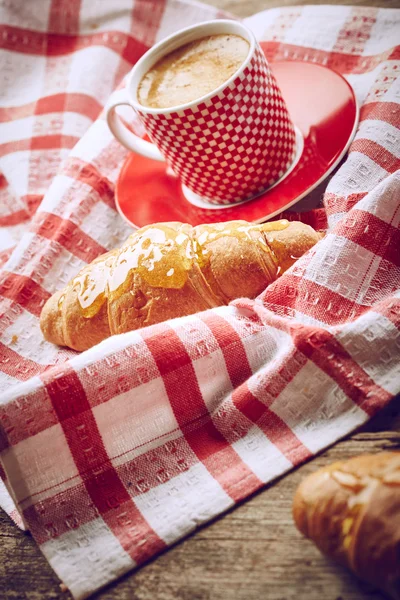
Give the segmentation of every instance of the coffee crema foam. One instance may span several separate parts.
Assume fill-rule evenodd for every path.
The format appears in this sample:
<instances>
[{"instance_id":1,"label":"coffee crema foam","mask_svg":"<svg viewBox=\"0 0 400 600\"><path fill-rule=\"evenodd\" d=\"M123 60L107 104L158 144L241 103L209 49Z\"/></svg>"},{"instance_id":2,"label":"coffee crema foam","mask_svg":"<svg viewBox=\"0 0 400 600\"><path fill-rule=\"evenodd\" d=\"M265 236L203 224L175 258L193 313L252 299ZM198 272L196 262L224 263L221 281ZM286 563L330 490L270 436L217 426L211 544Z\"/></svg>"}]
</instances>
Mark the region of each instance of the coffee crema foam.
<instances>
[{"instance_id":1,"label":"coffee crema foam","mask_svg":"<svg viewBox=\"0 0 400 600\"><path fill-rule=\"evenodd\" d=\"M218 34L205 37L185 45L166 55L151 68L143 77L138 88L138 102L144 106L152 108L168 108L185 104L202 97L216 89L230 78L241 66L248 55L250 44L240 36L232 34Z\"/></svg>"}]
</instances>

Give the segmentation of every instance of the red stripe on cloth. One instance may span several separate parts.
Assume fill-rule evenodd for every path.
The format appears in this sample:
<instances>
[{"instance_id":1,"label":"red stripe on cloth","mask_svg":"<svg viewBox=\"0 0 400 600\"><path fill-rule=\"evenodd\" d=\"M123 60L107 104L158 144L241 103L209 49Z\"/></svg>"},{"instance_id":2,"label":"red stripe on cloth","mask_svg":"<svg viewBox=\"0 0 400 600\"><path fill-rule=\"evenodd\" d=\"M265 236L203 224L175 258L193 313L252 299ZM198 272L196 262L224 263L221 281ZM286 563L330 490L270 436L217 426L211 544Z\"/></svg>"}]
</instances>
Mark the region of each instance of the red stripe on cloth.
<instances>
[{"instance_id":1,"label":"red stripe on cloth","mask_svg":"<svg viewBox=\"0 0 400 600\"><path fill-rule=\"evenodd\" d=\"M36 218L32 226L34 230L38 235L57 242L74 255L79 258L87 262L90 262L103 253L108 251L92 238L81 230L76 224L66 219L63 219L56 214L42 212L37 214Z\"/></svg>"},{"instance_id":2,"label":"red stripe on cloth","mask_svg":"<svg viewBox=\"0 0 400 600\"><path fill-rule=\"evenodd\" d=\"M397 56L400 50L390 50L374 55L366 56L362 56L339 52L333 52L274 41L264 41L260 43L266 56L270 62L281 60L296 60L304 62L313 62L325 65L342 74L361 74L370 72L386 60L390 59L394 60L393 56Z\"/></svg>"},{"instance_id":3,"label":"red stripe on cloth","mask_svg":"<svg viewBox=\"0 0 400 600\"><path fill-rule=\"evenodd\" d=\"M36 102L32 102L19 106L0 107L0 123L4 123L9 122L15 120L22 119L33 115Z\"/></svg>"},{"instance_id":4,"label":"red stripe on cloth","mask_svg":"<svg viewBox=\"0 0 400 600\"><path fill-rule=\"evenodd\" d=\"M245 381L253 375L244 349L238 334L229 323L217 315L211 313L202 317L203 322L210 328L223 353L228 372L230 376L234 390L232 394L232 401L235 406L248 420L257 425L271 442L275 444L288 460L295 464L312 456L309 451L286 424L274 413L269 409L268 405L261 401L252 394ZM274 380L274 385L270 387L268 395L268 404L274 401L307 361L300 352L294 350L285 362ZM230 348L233 344L238 353L234 354ZM285 377L280 371L285 370Z\"/></svg>"},{"instance_id":5,"label":"red stripe on cloth","mask_svg":"<svg viewBox=\"0 0 400 600\"><path fill-rule=\"evenodd\" d=\"M54 377L54 371L50 378L42 377L53 406L64 432L69 447L89 497L95 506L99 514L115 536L123 548L138 565L167 547L150 526L136 506L122 482L107 453L96 421L78 376L71 367L64 365L59 368L58 376Z\"/></svg>"},{"instance_id":6,"label":"red stripe on cloth","mask_svg":"<svg viewBox=\"0 0 400 600\"><path fill-rule=\"evenodd\" d=\"M22 356L1 342L0 343L0 371L21 381L26 381L34 376L44 372L48 367L44 365L37 363L32 360Z\"/></svg>"},{"instance_id":7,"label":"red stripe on cloth","mask_svg":"<svg viewBox=\"0 0 400 600\"><path fill-rule=\"evenodd\" d=\"M103 107L96 99L89 95L82 93L83 94L74 93L76 94L69 93L65 94L64 108L64 112L73 112L88 117L91 121L95 121L99 116L103 108ZM43 106L39 108L43 110Z\"/></svg>"},{"instance_id":8,"label":"red stripe on cloth","mask_svg":"<svg viewBox=\"0 0 400 600\"><path fill-rule=\"evenodd\" d=\"M218 344L223 354L226 365L231 381L233 389L237 387L243 383L253 375L248 361L245 349L241 341L239 336L233 327L225 319L211 312L199 317L207 325Z\"/></svg>"},{"instance_id":9,"label":"red stripe on cloth","mask_svg":"<svg viewBox=\"0 0 400 600\"><path fill-rule=\"evenodd\" d=\"M19 106L0 107L0 123L4 122L8 122L12 121L26 118L31 116L35 113L35 109L37 105L41 99L37 100L39 101L32 102ZM56 109L58 106L58 102L54 101L52 108ZM41 112L40 114L46 114L49 112L56 112L56 110L52 110L46 111ZM48 98L52 98L52 95L44 98L43 99L45 102ZM56 94L57 97L63 96L63 94ZM60 110L57 108L57 112Z\"/></svg>"},{"instance_id":10,"label":"red stripe on cloth","mask_svg":"<svg viewBox=\"0 0 400 600\"><path fill-rule=\"evenodd\" d=\"M400 159L399 159L379 144L371 140L365 139L356 139L351 145L348 152L359 152L368 157L389 173L393 173L400 169Z\"/></svg>"},{"instance_id":11,"label":"red stripe on cloth","mask_svg":"<svg viewBox=\"0 0 400 600\"><path fill-rule=\"evenodd\" d=\"M247 384L243 384L232 393L232 400L235 405L245 416L259 427L267 437L269 441L273 443L288 460L294 464L307 459L311 456L310 452L299 439L286 423L267 406L253 395L248 388Z\"/></svg>"},{"instance_id":12,"label":"red stripe on cloth","mask_svg":"<svg viewBox=\"0 0 400 600\"><path fill-rule=\"evenodd\" d=\"M30 149L31 139L24 139L22 140L18 140L7 142L0 144L0 157L4 156L11 153L28 150Z\"/></svg>"},{"instance_id":13,"label":"red stripe on cloth","mask_svg":"<svg viewBox=\"0 0 400 600\"><path fill-rule=\"evenodd\" d=\"M157 0L152 6L152 10L149 10L148 0L135 0L132 13L132 32L139 31L145 44L150 47L155 43L157 34L159 30L162 17L164 13L166 4L166 0Z\"/></svg>"},{"instance_id":14,"label":"red stripe on cloth","mask_svg":"<svg viewBox=\"0 0 400 600\"><path fill-rule=\"evenodd\" d=\"M84 384L87 400L92 408L110 400L116 396L148 382L159 374L156 368L149 369L146 359L142 357L140 351L136 353L136 347L128 347L113 355L98 360L95 364L84 368L79 375ZM29 428L23 427L14 430L12 441L13 445L37 433L50 426L44 418L37 420L33 424L33 417L43 409L47 395L44 387L38 389L27 397L28 407L24 407L24 414L27 420L32 422ZM57 355L56 360L60 363L74 356L76 352L63 349ZM7 412L12 422L17 422L17 416L13 413L14 404L10 402L7 406ZM119 375L115 378L116 366L127 371L124 376ZM0 321L5 330L11 325L12 319ZM45 411L47 419L51 411L51 408ZM20 414L20 401L17 407L17 414ZM131 369L132 361L135 361L135 369ZM96 387L91 381L96 378ZM9 305L7 301L7 310ZM51 373L46 376L50 377Z\"/></svg>"},{"instance_id":15,"label":"red stripe on cloth","mask_svg":"<svg viewBox=\"0 0 400 600\"><path fill-rule=\"evenodd\" d=\"M135 497L155 488L188 470L197 463L197 459L189 447L183 436L164 443L160 442L160 446L137 456L115 467L125 487L129 489L130 496ZM57 492L57 496L60 501L60 512L63 504L63 499L74 497L73 503L77 505L81 503L77 499L81 493L79 489L84 487L81 481L81 476L77 473L59 483L45 487L19 500L21 506L26 502L31 503L31 499L44 494L74 480L78 481L74 486ZM120 459L138 449L143 445L148 445L148 442L131 447L128 447L125 451L117 456L111 457L111 460ZM54 503L52 494L48 499L44 499L40 503ZM15 445L17 437L12 438L10 433L10 445ZM2 427L3 431L8 424L13 422L13 417ZM41 388L44 393L45 388ZM150 441L154 441L159 438Z\"/></svg>"},{"instance_id":16,"label":"red stripe on cloth","mask_svg":"<svg viewBox=\"0 0 400 600\"><path fill-rule=\"evenodd\" d=\"M297 348L293 348L292 351L281 359L281 364L276 366L276 367L267 377L263 377L263 388L261 392L262 402L265 406L270 407L271 405L285 389L287 386L301 370L306 364L308 360Z\"/></svg>"},{"instance_id":17,"label":"red stripe on cloth","mask_svg":"<svg viewBox=\"0 0 400 600\"><path fill-rule=\"evenodd\" d=\"M335 44L332 49L333 52L343 52L351 49L351 53L360 56L362 55L367 41L369 40L374 25L376 21L376 17L378 12L377 8L352 7L346 19L337 36Z\"/></svg>"},{"instance_id":18,"label":"red stripe on cloth","mask_svg":"<svg viewBox=\"0 0 400 600\"><path fill-rule=\"evenodd\" d=\"M49 16L48 25L48 31L58 34L75 34L79 33L79 19L81 4L81 0L52 0Z\"/></svg>"},{"instance_id":19,"label":"red stripe on cloth","mask_svg":"<svg viewBox=\"0 0 400 600\"><path fill-rule=\"evenodd\" d=\"M166 0L159 0L151 5L153 9L149 10L148 0L135 0L133 6L130 16L130 31L131 35L140 37L141 43L144 44L144 49L138 46L131 47L132 36L127 37L127 45L121 54L118 67L115 72L113 89L119 86L119 85L129 69L143 53L155 43L157 34L159 30L166 3Z\"/></svg>"},{"instance_id":20,"label":"red stripe on cloth","mask_svg":"<svg viewBox=\"0 0 400 600\"><path fill-rule=\"evenodd\" d=\"M120 31L108 31L100 33L80 35L78 36L47 35L47 47L46 52L47 56L60 56L73 53L86 48L96 46L100 46L108 48L124 58L130 63L135 64L138 60L149 48L134 38Z\"/></svg>"},{"instance_id":21,"label":"red stripe on cloth","mask_svg":"<svg viewBox=\"0 0 400 600\"><path fill-rule=\"evenodd\" d=\"M130 65L134 65L149 48L149 46L145 45L137 40L133 37L129 35L130 36L126 36L126 41L120 57L127 61ZM112 36L112 34L109 35Z\"/></svg>"},{"instance_id":22,"label":"red stripe on cloth","mask_svg":"<svg viewBox=\"0 0 400 600\"><path fill-rule=\"evenodd\" d=\"M38 317L44 304L51 294L45 290L37 283L28 277L10 272L3 271L0 280L0 296L10 299L24 308L34 315Z\"/></svg>"},{"instance_id":23,"label":"red stripe on cloth","mask_svg":"<svg viewBox=\"0 0 400 600\"><path fill-rule=\"evenodd\" d=\"M238 501L248 495L249 489L258 489L262 483L232 448L213 423L200 391L192 362L182 342L174 330L166 328L160 344L160 337L147 337L144 332L143 337L156 363L162 377L169 400L176 419L192 450L214 478L234 501Z\"/></svg>"},{"instance_id":24,"label":"red stripe on cloth","mask_svg":"<svg viewBox=\"0 0 400 600\"><path fill-rule=\"evenodd\" d=\"M5 25L0 25L0 37L2 37L2 47L10 51L33 55L62 56L90 47L97 46L107 47L118 55L122 54L123 58L133 64L147 51L148 46L123 32L111 30L91 34L67 35L41 32Z\"/></svg>"},{"instance_id":25,"label":"red stripe on cloth","mask_svg":"<svg viewBox=\"0 0 400 600\"><path fill-rule=\"evenodd\" d=\"M396 60L400 59L400 45L397 45L397 46L393 48L389 56L389 60Z\"/></svg>"},{"instance_id":26,"label":"red stripe on cloth","mask_svg":"<svg viewBox=\"0 0 400 600\"><path fill-rule=\"evenodd\" d=\"M58 422L57 417L53 409L45 387L41 386L24 396L0 406L0 436L2 436L1 445L2 449L9 446L15 446L22 441L36 435L42 431L51 427Z\"/></svg>"},{"instance_id":27,"label":"red stripe on cloth","mask_svg":"<svg viewBox=\"0 0 400 600\"><path fill-rule=\"evenodd\" d=\"M285 309L290 309L286 313L292 315L294 310L323 321L330 325L336 325L355 318L365 312L369 307L365 305L358 304L331 290L310 280L302 279L290 273L285 273L283 282L279 281L262 294L261 298L266 306L276 307L279 306Z\"/></svg>"},{"instance_id":28,"label":"red stripe on cloth","mask_svg":"<svg viewBox=\"0 0 400 600\"><path fill-rule=\"evenodd\" d=\"M230 324L216 314L210 313L202 318L203 322L209 327L219 346L222 351L233 388L232 401L236 408L248 419L257 425L263 416L263 422L260 428L269 440L276 445L279 449L290 461L294 460L290 453L295 450L297 460L304 460L310 456L310 452L284 422L250 392L245 381L253 375L245 351L238 334ZM292 377L297 372L293 370ZM234 351L231 350L234 345ZM296 365L302 363L296 362Z\"/></svg>"},{"instance_id":29,"label":"red stripe on cloth","mask_svg":"<svg viewBox=\"0 0 400 600\"><path fill-rule=\"evenodd\" d=\"M300 325L296 325L291 328L293 340L297 348L317 366L335 381L348 397L371 417L391 399L392 395L376 384L373 380L351 357L339 342L326 330Z\"/></svg>"},{"instance_id":30,"label":"red stripe on cloth","mask_svg":"<svg viewBox=\"0 0 400 600\"><path fill-rule=\"evenodd\" d=\"M329 214L345 212L349 212L355 205L367 195L367 192L363 192L352 194L348 196L339 196L333 193L327 192L324 196L324 202L329 213Z\"/></svg>"},{"instance_id":31,"label":"red stripe on cloth","mask_svg":"<svg viewBox=\"0 0 400 600\"><path fill-rule=\"evenodd\" d=\"M43 150L57 148L65 148L72 149L74 145L78 142L80 138L75 136L58 134L53 135L37 136L32 137L30 145L30 150Z\"/></svg>"},{"instance_id":32,"label":"red stripe on cloth","mask_svg":"<svg viewBox=\"0 0 400 600\"><path fill-rule=\"evenodd\" d=\"M86 392L89 403L93 407L108 401L117 396L149 382L158 377L158 372L156 367L152 365L150 367L148 360L148 352L143 356L141 349L136 343L121 350L103 358L99 358L95 363L84 368L81 372L81 379ZM117 369L119 373L118 377L114 377ZM92 383L95 378L96 386ZM131 368L134 363L135 368Z\"/></svg>"},{"instance_id":33,"label":"red stripe on cloth","mask_svg":"<svg viewBox=\"0 0 400 600\"><path fill-rule=\"evenodd\" d=\"M285 389L307 362L307 358L298 350L295 347L289 354L282 358L281 365L276 367L273 374L263 379L262 389L260 392L258 401L265 409L255 422L260 429L265 433L268 438L293 464L297 464L310 457L311 453L297 437L294 433L269 407Z\"/></svg>"},{"instance_id":34,"label":"red stripe on cloth","mask_svg":"<svg viewBox=\"0 0 400 600\"><path fill-rule=\"evenodd\" d=\"M125 487L129 489L130 496L135 497L152 489L186 471L197 463L197 460L183 436L164 443L160 442L160 446L151 450L138 455L115 467ZM78 480L74 490L70 488L58 492L56 496L61 497L65 494L73 493L83 486L80 474L76 473L62 482L45 487L19 500L21 505L35 497L43 494L73 480ZM119 459L148 444L148 442L128 448L122 453L111 458L111 460ZM151 442L160 438L154 438ZM171 461L171 454L174 459ZM52 501L53 496L48 500Z\"/></svg>"},{"instance_id":35,"label":"red stripe on cloth","mask_svg":"<svg viewBox=\"0 0 400 600\"><path fill-rule=\"evenodd\" d=\"M89 95L82 93L60 93L46 96L40 98L35 102L31 102L20 106L12 107L0 107L0 122L8 122L28 117L34 114L41 115L59 112L74 112L85 116L93 121L97 118L103 108L98 101Z\"/></svg>"},{"instance_id":36,"label":"red stripe on cloth","mask_svg":"<svg viewBox=\"0 0 400 600\"><path fill-rule=\"evenodd\" d=\"M129 489L130 496L134 498L151 490L171 480L189 470L192 465L197 464L197 459L191 451L185 439L182 437L164 444L155 449L137 456L115 468L125 488ZM48 521L52 524L53 537L58 537L70 530L71 505L74 507L74 521L76 525L81 525L98 517L96 509L92 504L87 502L87 492L85 486L80 481L80 476L76 475L64 481L61 485L75 481L68 489L60 489L60 484L53 485L39 490L30 496L20 499L20 504L22 508L27 501L31 504L33 498L54 490L48 497L36 502L40 512L45 513ZM25 516L29 515L30 525L33 526L32 533L38 543L44 543L48 538L36 516L34 505L30 505L24 512ZM57 498L57 503L53 502L55 494ZM132 452L133 448L124 453Z\"/></svg>"},{"instance_id":37,"label":"red stripe on cloth","mask_svg":"<svg viewBox=\"0 0 400 600\"><path fill-rule=\"evenodd\" d=\"M2 48L9 51L35 55L36 54L42 55L45 54L47 34L24 28L20 28L2 24L0 27L0 36L2 40Z\"/></svg>"},{"instance_id":38,"label":"red stripe on cloth","mask_svg":"<svg viewBox=\"0 0 400 600\"><path fill-rule=\"evenodd\" d=\"M95 166L80 159L75 157L70 157L65 162L61 169L61 173L66 175L89 186L98 193L102 201L115 211L114 186L105 176L103 176Z\"/></svg>"},{"instance_id":39,"label":"red stripe on cloth","mask_svg":"<svg viewBox=\"0 0 400 600\"><path fill-rule=\"evenodd\" d=\"M36 104L35 113L37 115L47 114L55 112L74 112L87 117L93 121L98 117L102 109L101 104L95 99L87 94L79 93L61 93L40 98Z\"/></svg>"},{"instance_id":40,"label":"red stripe on cloth","mask_svg":"<svg viewBox=\"0 0 400 600\"><path fill-rule=\"evenodd\" d=\"M370 377L351 357L332 334L321 328L303 325L278 317L267 310L261 305L249 300L244 299L236 302L236 306L256 311L261 321L266 324L291 334L296 349L313 362L327 374L343 389L347 396L357 404L371 416L393 397L375 383ZM400 315L400 299L398 299L398 306L393 309L391 301L389 305L394 313Z\"/></svg>"},{"instance_id":41,"label":"red stripe on cloth","mask_svg":"<svg viewBox=\"0 0 400 600\"><path fill-rule=\"evenodd\" d=\"M282 40L286 37L287 32L291 30L300 16L302 12L302 8L298 6L291 6L290 11L283 11L278 13L269 24L263 32L264 37L269 38L273 40Z\"/></svg>"},{"instance_id":42,"label":"red stripe on cloth","mask_svg":"<svg viewBox=\"0 0 400 600\"><path fill-rule=\"evenodd\" d=\"M14 226L29 220L32 216L25 210L23 209L18 211L11 214L4 215L0 215L0 227Z\"/></svg>"},{"instance_id":43,"label":"red stripe on cloth","mask_svg":"<svg viewBox=\"0 0 400 600\"><path fill-rule=\"evenodd\" d=\"M0 144L0 157L11 153L29 150L37 150L58 149L63 148L72 149L75 144L79 141L79 137L57 134L52 135L36 136L31 138L12 141Z\"/></svg>"},{"instance_id":44,"label":"red stripe on cloth","mask_svg":"<svg viewBox=\"0 0 400 600\"><path fill-rule=\"evenodd\" d=\"M397 128L400 128L400 112L398 103L388 102L371 102L361 107L360 114L360 122L368 119L381 120Z\"/></svg>"},{"instance_id":45,"label":"red stripe on cloth","mask_svg":"<svg viewBox=\"0 0 400 600\"><path fill-rule=\"evenodd\" d=\"M345 237L374 254L383 258L396 266L400 267L400 230L376 216L366 211L359 209L353 209L352 213L346 216L343 220L339 222L335 231L336 235Z\"/></svg>"},{"instance_id":46,"label":"red stripe on cloth","mask_svg":"<svg viewBox=\"0 0 400 600\"><path fill-rule=\"evenodd\" d=\"M27 206L29 212L31 216L35 214L43 198L43 194L26 194L28 195L21 196L21 200L24 201Z\"/></svg>"}]
</instances>

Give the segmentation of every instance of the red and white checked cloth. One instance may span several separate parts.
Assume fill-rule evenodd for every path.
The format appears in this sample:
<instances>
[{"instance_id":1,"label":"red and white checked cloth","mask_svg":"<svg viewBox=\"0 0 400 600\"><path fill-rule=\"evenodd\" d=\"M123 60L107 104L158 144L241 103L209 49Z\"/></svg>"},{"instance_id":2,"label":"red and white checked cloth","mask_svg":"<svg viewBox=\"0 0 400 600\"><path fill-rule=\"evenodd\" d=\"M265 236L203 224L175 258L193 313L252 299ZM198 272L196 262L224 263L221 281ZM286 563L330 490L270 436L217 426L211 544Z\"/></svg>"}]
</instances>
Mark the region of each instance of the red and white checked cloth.
<instances>
[{"instance_id":1,"label":"red and white checked cloth","mask_svg":"<svg viewBox=\"0 0 400 600\"><path fill-rule=\"evenodd\" d=\"M180 27L217 16L215 9L178 0L116 0L112 3L88 0L16 0L2 4L0 91L1 240L4 264L0 276L0 368L1 374L0 443L3 489L2 506L31 532L48 561L76 598L82 598L134 567L367 420L400 391L400 193L399 160L400 49L394 45L399 41L400 10L318 6L269 10L246 20L266 47L269 59L292 58L320 62L342 72L353 85L362 108L360 125L346 161L327 184L323 208L301 215L310 223L329 227L327 236L256 301L239 300L226 307L112 338L80 355L43 342L38 325L40 309L46 299L88 261L124 240L129 231L115 211L113 188L126 151L113 140L100 111L112 90L149 45Z\"/></svg>"}]
</instances>

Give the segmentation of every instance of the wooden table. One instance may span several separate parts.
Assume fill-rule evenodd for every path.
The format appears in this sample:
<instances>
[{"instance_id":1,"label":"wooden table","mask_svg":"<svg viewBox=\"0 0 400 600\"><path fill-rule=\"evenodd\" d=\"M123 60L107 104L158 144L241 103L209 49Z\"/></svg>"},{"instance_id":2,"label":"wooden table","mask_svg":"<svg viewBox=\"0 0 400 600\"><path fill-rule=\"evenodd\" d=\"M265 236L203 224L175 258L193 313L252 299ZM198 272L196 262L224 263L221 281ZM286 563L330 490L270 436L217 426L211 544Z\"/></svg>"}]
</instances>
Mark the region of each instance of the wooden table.
<instances>
[{"instance_id":1,"label":"wooden table","mask_svg":"<svg viewBox=\"0 0 400 600\"><path fill-rule=\"evenodd\" d=\"M312 543L302 538L294 526L291 514L291 505L294 492L302 478L315 469L335 460L344 459L358 454L400 447L400 399L398 399L364 428L269 487L223 517L199 531L138 571L126 577L97 595L100 600L373 600L383 600L381 595L323 557ZM0 512L0 598L20 600L70 600L69 592L61 592L57 578L30 536L17 530L4 513ZM309 3L305 1L275 0L207 0L212 4L241 16L245 16L273 6ZM392 7L400 7L400 0L345 0L339 3Z\"/></svg>"}]
</instances>

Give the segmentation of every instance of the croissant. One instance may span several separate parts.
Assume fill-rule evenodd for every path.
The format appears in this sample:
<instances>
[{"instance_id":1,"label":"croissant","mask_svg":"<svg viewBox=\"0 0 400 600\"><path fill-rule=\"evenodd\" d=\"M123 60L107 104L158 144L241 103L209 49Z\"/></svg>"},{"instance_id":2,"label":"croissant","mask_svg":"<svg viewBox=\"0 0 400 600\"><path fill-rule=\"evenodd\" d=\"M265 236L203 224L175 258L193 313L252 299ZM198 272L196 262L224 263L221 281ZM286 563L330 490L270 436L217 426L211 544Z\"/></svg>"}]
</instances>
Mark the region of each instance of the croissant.
<instances>
[{"instance_id":1,"label":"croissant","mask_svg":"<svg viewBox=\"0 0 400 600\"><path fill-rule=\"evenodd\" d=\"M113 250L99 257L86 267L60 291L55 293L43 307L40 321L41 329L46 340L81 351L89 348L111 335L133 330L168 319L187 315L213 307L224 305L239 297L255 298L261 292L320 239L320 234L304 223L282 220L258 225L237 221L193 227L187 224L173 222L150 225L136 231L127 240L120 249Z\"/></svg>"},{"instance_id":2,"label":"croissant","mask_svg":"<svg viewBox=\"0 0 400 600\"><path fill-rule=\"evenodd\" d=\"M400 452L383 452L373 455L362 455L343 462L337 462L312 474L301 483L295 495L293 507L294 520L301 533L313 540L321 551L350 569L359 577L381 589L392 598L400 599Z\"/></svg>"}]
</instances>

